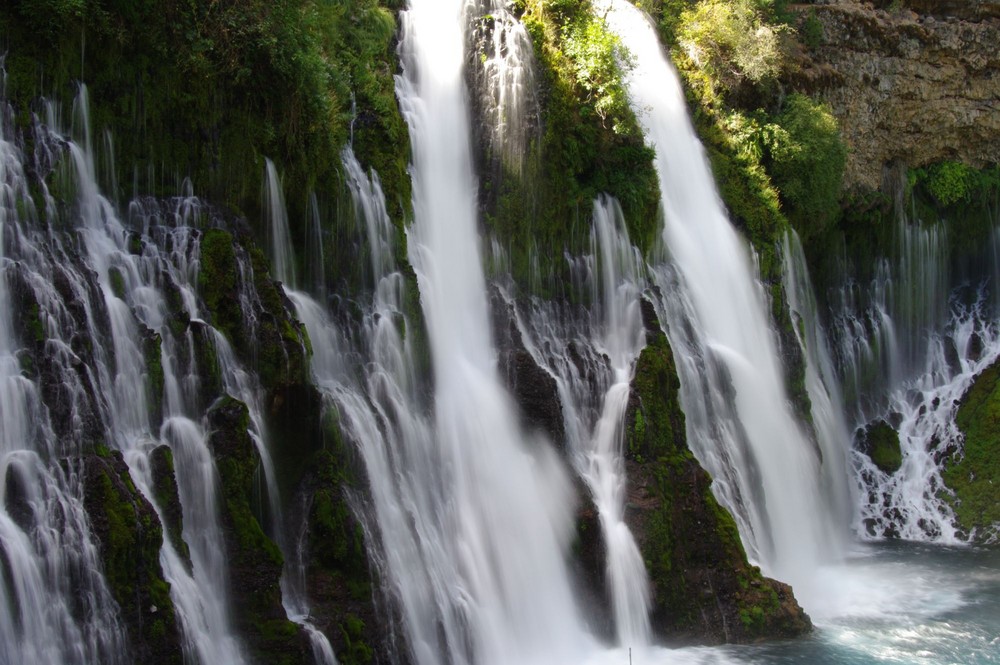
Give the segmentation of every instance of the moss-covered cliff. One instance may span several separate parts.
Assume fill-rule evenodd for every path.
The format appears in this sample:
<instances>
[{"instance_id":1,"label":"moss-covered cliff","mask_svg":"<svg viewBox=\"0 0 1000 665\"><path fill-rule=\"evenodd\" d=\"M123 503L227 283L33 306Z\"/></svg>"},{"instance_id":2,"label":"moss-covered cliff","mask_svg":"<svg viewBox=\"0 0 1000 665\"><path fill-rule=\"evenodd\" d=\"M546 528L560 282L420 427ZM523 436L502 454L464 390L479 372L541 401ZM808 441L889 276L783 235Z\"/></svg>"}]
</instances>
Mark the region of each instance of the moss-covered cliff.
<instances>
[{"instance_id":1,"label":"moss-covered cliff","mask_svg":"<svg viewBox=\"0 0 1000 665\"><path fill-rule=\"evenodd\" d=\"M951 502L960 527L980 542L995 542L1000 536L1000 458L997 454L997 447L1000 443L1000 363L994 363L977 378L962 399L956 418L957 424L964 436L961 453L954 456L947 462L943 480L954 493Z\"/></svg>"}]
</instances>

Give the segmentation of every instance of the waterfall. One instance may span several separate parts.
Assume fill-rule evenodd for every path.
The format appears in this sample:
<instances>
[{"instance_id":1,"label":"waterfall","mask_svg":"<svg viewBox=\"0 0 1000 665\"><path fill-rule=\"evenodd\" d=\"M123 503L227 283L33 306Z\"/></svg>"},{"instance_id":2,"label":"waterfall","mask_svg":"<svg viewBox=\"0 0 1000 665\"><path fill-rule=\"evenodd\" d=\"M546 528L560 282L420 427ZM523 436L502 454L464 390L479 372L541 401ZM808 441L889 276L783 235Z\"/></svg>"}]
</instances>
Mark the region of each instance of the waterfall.
<instances>
[{"instance_id":1,"label":"waterfall","mask_svg":"<svg viewBox=\"0 0 1000 665\"><path fill-rule=\"evenodd\" d=\"M36 125L36 152L59 170L55 181L73 196L63 212L47 196L44 211L49 227L43 227L26 188L21 155L13 143L3 140L3 275L0 302L4 309L0 333L0 402L4 417L0 528L4 536L4 558L12 571L0 580L4 600L0 617L4 654L12 662L124 662L132 652L117 607L110 594L83 505L83 476L87 462L76 461L94 445L121 452L135 484L166 525L153 485L150 454L163 443L171 448L184 520L182 536L190 555L180 554L171 538L164 538L159 561L175 607L185 657L189 662L242 663L246 657L232 627L228 568L217 500L219 478L201 421L196 346L214 341L224 388L249 403L252 427L273 501L277 496L266 444L257 381L238 364L222 335L203 322L196 294L199 260L199 203L189 194L163 204L139 200L129 203L127 224L99 189L89 137L86 90L82 87L72 117L80 143L64 138L56 125ZM17 340L10 326L13 293L23 318L28 311L32 340ZM45 346L34 358L35 368L26 367L31 342ZM162 373L162 393L152 387L155 373ZM59 114L50 103L47 118L56 123ZM257 296L250 288L243 296L251 304ZM242 256L240 270L251 269ZM280 522L275 503L270 512Z\"/></svg>"},{"instance_id":2,"label":"waterfall","mask_svg":"<svg viewBox=\"0 0 1000 665\"><path fill-rule=\"evenodd\" d=\"M961 448L963 438L955 423L958 404L975 377L1000 356L1000 332L997 325L997 231L990 235L991 242L953 258L946 223L925 225L902 216L897 221L894 241L887 256L881 257L867 279L842 265L839 287L831 289L830 298L834 359L845 390L845 400L852 427L859 431L882 420L898 432L903 465L891 474L877 467L863 451L852 450L852 469L859 499L853 518L854 531L863 538L899 537L909 540L959 543L964 536L958 532L942 478L942 461Z\"/></svg>"},{"instance_id":3,"label":"waterfall","mask_svg":"<svg viewBox=\"0 0 1000 665\"><path fill-rule=\"evenodd\" d=\"M481 54L475 74L484 82L480 84L483 121L489 130L491 151L514 175L523 176L525 154L528 149L533 117L537 112L532 45L525 26L508 10L508 3L503 0L479 0L474 3L476 24L471 34L482 43L474 45Z\"/></svg>"},{"instance_id":4,"label":"waterfall","mask_svg":"<svg viewBox=\"0 0 1000 665\"><path fill-rule=\"evenodd\" d=\"M417 274L428 332L435 381L433 466L427 484L438 489L429 497L430 532L421 535L433 548L433 564L454 572L435 582L450 587L449 613L436 619L441 632L464 641L418 655L419 662L507 663L568 661L585 645L564 559L573 528L570 480L549 447L539 442L529 446L517 425L516 410L500 384L487 309L487 300L476 221L476 182L473 174L468 113L463 75L463 1L413 0L401 18L403 74L397 78L397 95L409 126L413 155L414 223L409 232L409 258Z\"/></svg>"},{"instance_id":5,"label":"waterfall","mask_svg":"<svg viewBox=\"0 0 1000 665\"><path fill-rule=\"evenodd\" d=\"M533 298L525 315L517 317L517 325L528 353L555 378L563 411L568 449L575 469L587 485L598 513L606 556L606 576L618 644L639 647L649 642L649 585L642 556L624 519L626 481L623 460L624 420L636 358L646 342L639 309L639 293L646 281L643 259L626 234L621 209L615 200L600 196L594 203L594 223L591 240L591 254L572 261L573 280L583 294L589 290L592 300L589 308L577 308ZM508 306L516 312L514 302L508 298Z\"/></svg>"},{"instance_id":6,"label":"waterfall","mask_svg":"<svg viewBox=\"0 0 1000 665\"><path fill-rule=\"evenodd\" d=\"M851 437L839 380L831 353L827 334L822 325L804 254L797 235L791 230L785 237L783 245L783 286L788 299L793 329L805 361L805 382L810 401L813 427L823 459L821 489L834 523L842 525L850 523L857 500L846 480L849 476L847 443Z\"/></svg>"},{"instance_id":7,"label":"waterfall","mask_svg":"<svg viewBox=\"0 0 1000 665\"><path fill-rule=\"evenodd\" d=\"M265 161L264 195L263 199L265 208L263 218L269 221L267 232L271 274L275 279L291 288L296 288L295 256L292 243L282 185L274 164L268 157Z\"/></svg>"},{"instance_id":8,"label":"waterfall","mask_svg":"<svg viewBox=\"0 0 1000 665\"><path fill-rule=\"evenodd\" d=\"M806 582L819 561L838 555L842 535L822 493L824 471L821 457L793 414L783 380L775 335L770 327L766 297L758 280L752 253L733 228L716 191L704 152L690 124L680 83L646 16L627 3L610 0L599 3L613 31L621 35L635 57L635 65L625 78L631 106L656 154L655 166L659 177L665 221L662 234L667 260L653 268L653 278L663 297L658 306L679 365L689 445L715 479L714 492L736 517L749 556L757 559L768 574L793 583Z\"/></svg>"},{"instance_id":9,"label":"waterfall","mask_svg":"<svg viewBox=\"0 0 1000 665\"><path fill-rule=\"evenodd\" d=\"M281 582L282 602L289 618L303 627L309 638L314 658L323 665L333 665L336 661L329 639L309 620L310 605L307 593L303 541L306 523L294 534L284 519L274 467L267 443L261 402L262 390L255 377L240 368L228 343L222 335L217 333L216 346L227 392L247 404L251 422L250 432L262 462L270 511L270 533L282 550L284 561ZM271 263L275 278L283 283L285 292L295 307L298 320L313 322L320 307L306 294L294 290L295 281L293 272L295 260L283 190L277 170L272 161L267 158L264 182L266 208L264 218L267 223ZM319 229L318 212L313 198L309 214L317 216L312 222ZM322 253L320 244L317 262L322 266ZM327 348L320 339L320 354ZM321 338L322 331L313 328ZM314 371L318 378L323 371ZM325 358L318 361L321 367Z\"/></svg>"}]
</instances>

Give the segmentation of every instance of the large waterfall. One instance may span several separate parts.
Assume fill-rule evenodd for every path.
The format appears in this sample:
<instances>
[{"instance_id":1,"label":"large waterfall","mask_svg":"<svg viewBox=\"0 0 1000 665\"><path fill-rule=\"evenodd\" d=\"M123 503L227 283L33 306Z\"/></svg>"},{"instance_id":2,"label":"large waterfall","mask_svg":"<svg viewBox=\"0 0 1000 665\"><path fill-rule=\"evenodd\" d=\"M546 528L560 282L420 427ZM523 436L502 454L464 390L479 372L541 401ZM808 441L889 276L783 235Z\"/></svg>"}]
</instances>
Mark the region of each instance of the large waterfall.
<instances>
[{"instance_id":1,"label":"large waterfall","mask_svg":"<svg viewBox=\"0 0 1000 665\"><path fill-rule=\"evenodd\" d=\"M764 294L758 280L751 250L734 230L716 191L704 152L691 125L678 79L651 25L642 13L624 2L604 3L612 29L626 37L636 63L625 82L632 106L655 151L665 219L662 241L668 258L654 268L654 278L663 296L661 306L673 348L678 355L689 441L695 453L715 478L717 495L737 517L744 543L769 574L794 583L807 581L819 561L837 556L847 529L836 521L822 488L847 481L843 476L824 481L824 476L844 469L835 459L844 457L843 441L824 441L822 454L794 414L784 385L782 368Z\"/></svg>"},{"instance_id":2,"label":"large waterfall","mask_svg":"<svg viewBox=\"0 0 1000 665\"><path fill-rule=\"evenodd\" d=\"M943 461L963 446L955 418L963 393L1000 355L1000 231L963 266L951 265L948 227L899 222L892 251L867 271L844 261L829 293L816 297L799 240L790 230L778 249L791 327L780 337L752 247L731 224L690 121L679 80L646 15L624 0L593 0L594 8L632 52L624 74L629 101L655 157L663 220L657 244L645 257L633 243L619 202L603 193L588 204L589 248L554 259L572 297L548 299L515 283L501 242L484 247L474 138L503 166L504 177L525 177L543 99L532 71L530 35L513 4L494 0L410 0L399 14L401 71L394 84L411 143L412 213L403 236L390 217L378 173L364 168L350 145L339 156L343 178L336 233L356 241L352 281L341 293L326 283L327 206L314 193L296 202L308 219L290 221L279 166L264 158L258 252L245 222L212 210L185 180L175 198L119 200L109 135L103 154L91 135L87 87L82 85L65 122L58 104L41 99L28 127L0 102L0 665L121 664L159 657L173 663L234 665L261 662L254 631L285 634L303 660L329 665L373 658L353 608L328 608L337 592L370 609L381 660L422 665L604 665L638 663L931 662L927 655L995 662L995 624L961 614L966 606L1000 618L992 590L1000 587L991 552L874 546L884 537L958 547L966 542L944 484ZM631 388L663 332L669 339L690 450L711 476L711 492L733 516L749 562L790 586L819 628L815 639L775 646L673 649L657 646L659 599L643 499L625 470L656 465L625 450L640 397ZM337 518L357 529L357 547L370 575L362 585L333 575L316 588L311 482L339 500ZM235 524L225 426L218 413L231 407L252 494ZM900 435L901 467L881 469L864 450L865 431L883 421ZM314 461L295 447L339 455L357 478L333 483L311 468L292 481L287 466ZM272 603L265 628L249 625L239 599L260 571ZM314 410L315 441L276 431L276 413L289 404ZM526 365L547 393L545 425L533 421L515 384ZM289 364L296 353L303 369L294 390L269 392L263 366ZM788 390L781 343L801 354L806 400L795 404ZM258 568L233 547L234 537L254 541L269 559ZM207 275L232 282L223 305L209 303ZM953 555L973 572L958 574L936 558ZM224 275L210 265L222 253L233 263ZM281 341L268 350L278 312ZM487 130L477 137L474 112Z\"/></svg>"},{"instance_id":3,"label":"large waterfall","mask_svg":"<svg viewBox=\"0 0 1000 665\"><path fill-rule=\"evenodd\" d=\"M435 388L433 420L436 435L435 496L432 504L434 549L452 571L449 595L459 602L454 620L467 645L448 645L461 662L505 663L571 660L571 654L580 648L579 623L564 559L572 529L569 477L550 448L540 442L529 446L519 428L513 403L500 384L487 308L487 295L481 260L469 122L463 75L463 3L415 0L403 17L402 55L404 71L397 84L401 107L411 130L415 221L409 235L409 257L417 273L430 342Z\"/></svg>"}]
</instances>

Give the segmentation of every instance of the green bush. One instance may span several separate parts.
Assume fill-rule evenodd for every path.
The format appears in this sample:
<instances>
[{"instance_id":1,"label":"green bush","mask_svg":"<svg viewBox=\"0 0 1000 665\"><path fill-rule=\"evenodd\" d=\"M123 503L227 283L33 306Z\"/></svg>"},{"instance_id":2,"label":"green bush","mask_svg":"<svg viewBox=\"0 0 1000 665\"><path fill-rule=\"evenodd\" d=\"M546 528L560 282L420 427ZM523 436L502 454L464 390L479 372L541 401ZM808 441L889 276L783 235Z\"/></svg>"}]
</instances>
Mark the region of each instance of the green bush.
<instances>
[{"instance_id":1,"label":"green bush","mask_svg":"<svg viewBox=\"0 0 1000 665\"><path fill-rule=\"evenodd\" d=\"M940 205L946 207L962 201L968 201L977 184L976 171L965 164L956 162L941 162L919 172L918 180L923 182L926 189Z\"/></svg>"},{"instance_id":2,"label":"green bush","mask_svg":"<svg viewBox=\"0 0 1000 665\"><path fill-rule=\"evenodd\" d=\"M739 92L743 87L763 84L776 78L782 67L784 58L781 41L782 34L788 31L788 27L768 24L758 4L751 0L702 0L697 5L682 12L677 30L679 45L695 65L707 78L705 83L714 95L722 96Z\"/></svg>"},{"instance_id":3,"label":"green bush","mask_svg":"<svg viewBox=\"0 0 1000 665\"><path fill-rule=\"evenodd\" d=\"M786 205L786 213L804 241L818 233L838 219L840 193L847 152L840 135L837 121L828 107L799 94L792 94L787 99L783 110L775 119L776 129L771 135L769 172Z\"/></svg>"}]
</instances>

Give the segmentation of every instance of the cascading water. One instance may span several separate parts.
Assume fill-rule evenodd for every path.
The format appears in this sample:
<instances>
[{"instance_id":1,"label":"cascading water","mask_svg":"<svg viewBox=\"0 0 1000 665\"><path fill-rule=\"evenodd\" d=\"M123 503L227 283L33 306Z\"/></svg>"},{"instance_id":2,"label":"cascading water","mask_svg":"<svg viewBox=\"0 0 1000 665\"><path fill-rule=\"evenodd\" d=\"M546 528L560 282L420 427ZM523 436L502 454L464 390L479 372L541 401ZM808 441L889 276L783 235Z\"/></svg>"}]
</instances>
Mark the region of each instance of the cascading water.
<instances>
[{"instance_id":1,"label":"cascading water","mask_svg":"<svg viewBox=\"0 0 1000 665\"><path fill-rule=\"evenodd\" d=\"M642 556L624 519L625 499L625 471L622 463L625 415L635 361L646 340L639 310L639 293L645 280L643 259L628 240L620 207L614 200L603 197L595 201L591 256L574 261L575 281L592 289L592 306L581 312L564 312L552 303L533 299L526 321L517 318L524 345L538 364L556 378L565 422L566 436L574 466L588 486L598 512L606 552L606 574L618 644L640 647L649 640L649 585Z\"/></svg>"},{"instance_id":2,"label":"cascading water","mask_svg":"<svg viewBox=\"0 0 1000 665\"><path fill-rule=\"evenodd\" d=\"M997 251L989 244L965 256L957 269L950 264L948 234L944 222L926 226L900 218L896 228L896 242L891 256L880 259L868 283L860 286L848 273L841 278L847 285L830 293L837 368L850 395L848 409L858 430L882 420L898 431L903 465L892 474L878 468L864 452L852 451L853 469L860 499L854 518L854 530L864 538L897 537L954 544L961 541L942 479L942 460L961 448L963 438L954 421L958 403L974 378L1000 356L1000 340L996 320ZM966 271L973 265L972 276L973 282Z\"/></svg>"},{"instance_id":3,"label":"cascading water","mask_svg":"<svg viewBox=\"0 0 1000 665\"><path fill-rule=\"evenodd\" d=\"M473 36L484 41L478 47L483 51L475 74L481 78L482 101L484 121L490 134L491 152L500 158L504 166L516 175L522 175L531 131L533 114L537 113L534 74L532 64L533 50L526 28L508 9L508 3L503 0L479 0L475 5L475 17L480 23L473 32Z\"/></svg>"},{"instance_id":4,"label":"cascading water","mask_svg":"<svg viewBox=\"0 0 1000 665\"><path fill-rule=\"evenodd\" d=\"M822 326L802 248L797 235L790 231L783 244L783 282L795 334L805 360L805 383L810 400L813 425L825 468L822 491L835 524L849 524L857 500L844 480L848 475L847 443L851 438L837 376L831 355L826 332Z\"/></svg>"},{"instance_id":5,"label":"cascading water","mask_svg":"<svg viewBox=\"0 0 1000 665\"><path fill-rule=\"evenodd\" d=\"M775 337L769 325L765 296L758 282L750 250L734 230L719 199L703 151L688 118L681 86L648 18L629 4L612 0L599 3L612 30L623 37L635 57L635 66L625 77L630 103L655 151L665 220L662 238L669 259L652 270L664 299L659 306L676 356L682 384L681 400L687 419L688 440L697 457L715 478L714 491L737 519L747 552L758 559L767 573L795 584L806 583L819 561L838 555L843 537L820 491L829 470L794 417L784 385Z\"/></svg>"}]
</instances>

